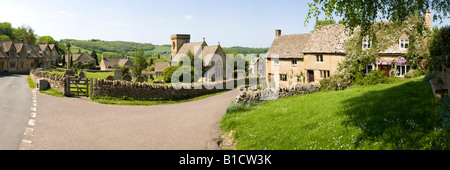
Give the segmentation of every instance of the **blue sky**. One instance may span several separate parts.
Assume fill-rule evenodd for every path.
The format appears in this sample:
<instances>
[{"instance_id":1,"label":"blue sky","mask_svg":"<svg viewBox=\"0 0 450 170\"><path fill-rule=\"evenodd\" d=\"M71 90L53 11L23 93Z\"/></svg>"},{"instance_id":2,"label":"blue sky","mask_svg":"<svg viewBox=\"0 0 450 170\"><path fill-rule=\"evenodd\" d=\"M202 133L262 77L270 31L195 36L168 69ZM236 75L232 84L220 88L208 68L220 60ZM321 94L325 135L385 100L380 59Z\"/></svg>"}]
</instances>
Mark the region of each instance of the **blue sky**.
<instances>
[{"instance_id":1,"label":"blue sky","mask_svg":"<svg viewBox=\"0 0 450 170\"><path fill-rule=\"evenodd\" d=\"M40 36L49 35L58 40L67 38L84 40L93 39L130 41L137 42L159 44L170 44L170 35L180 33L191 34L191 42L200 42L204 36L209 45L214 45L218 43L225 47L235 46L258 47L270 47L274 37L274 29L281 29L283 34L307 33L311 31L315 21L311 21L305 28L304 23L308 10L307 3L313 1L285 0L228 0L224 1L210 0L87 0L0 0L0 22L10 22L15 27L23 25L29 25L35 29L35 33ZM450 20L446 19L442 25L450 25ZM438 21L432 25L439 25Z\"/></svg>"}]
</instances>

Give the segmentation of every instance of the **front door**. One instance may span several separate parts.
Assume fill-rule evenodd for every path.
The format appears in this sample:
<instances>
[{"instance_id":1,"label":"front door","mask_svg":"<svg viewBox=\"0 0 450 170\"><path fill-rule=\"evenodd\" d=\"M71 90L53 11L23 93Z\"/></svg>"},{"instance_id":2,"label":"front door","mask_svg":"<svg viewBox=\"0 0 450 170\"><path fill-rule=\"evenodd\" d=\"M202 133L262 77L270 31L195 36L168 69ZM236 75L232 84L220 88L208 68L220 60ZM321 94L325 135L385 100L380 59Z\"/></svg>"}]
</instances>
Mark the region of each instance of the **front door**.
<instances>
[{"instance_id":1,"label":"front door","mask_svg":"<svg viewBox=\"0 0 450 170\"><path fill-rule=\"evenodd\" d=\"M314 70L309 70L307 71L308 77L308 81L309 83L314 82Z\"/></svg>"},{"instance_id":2,"label":"front door","mask_svg":"<svg viewBox=\"0 0 450 170\"><path fill-rule=\"evenodd\" d=\"M379 65L378 68L379 70L384 71L384 76L389 77L390 75L389 74L389 70L387 65Z\"/></svg>"}]
</instances>

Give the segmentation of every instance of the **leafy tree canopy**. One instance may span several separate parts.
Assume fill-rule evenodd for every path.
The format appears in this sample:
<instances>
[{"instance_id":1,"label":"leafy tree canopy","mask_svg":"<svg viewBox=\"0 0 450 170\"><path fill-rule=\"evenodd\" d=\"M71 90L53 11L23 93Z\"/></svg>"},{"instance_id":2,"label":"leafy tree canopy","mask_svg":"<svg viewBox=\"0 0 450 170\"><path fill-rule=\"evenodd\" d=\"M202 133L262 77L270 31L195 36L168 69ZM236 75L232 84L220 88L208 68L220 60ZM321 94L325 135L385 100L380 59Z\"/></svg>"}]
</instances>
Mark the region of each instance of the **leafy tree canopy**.
<instances>
[{"instance_id":1,"label":"leafy tree canopy","mask_svg":"<svg viewBox=\"0 0 450 170\"><path fill-rule=\"evenodd\" d=\"M313 16L317 20L319 20L319 16L323 13L325 14L327 20L333 19L333 15L343 18L343 23L350 31L359 26L361 27L361 35L369 35L373 32L372 27L373 24L376 20L398 22L406 21L417 14L421 16L425 16L427 10L432 10L436 13L432 15L434 21L439 19L442 23L442 19L446 17L450 11L450 0L366 0L362 1L346 0L314 0L314 3L308 3L309 9L305 22L305 26ZM421 17L422 23L424 22L424 17Z\"/></svg>"}]
</instances>

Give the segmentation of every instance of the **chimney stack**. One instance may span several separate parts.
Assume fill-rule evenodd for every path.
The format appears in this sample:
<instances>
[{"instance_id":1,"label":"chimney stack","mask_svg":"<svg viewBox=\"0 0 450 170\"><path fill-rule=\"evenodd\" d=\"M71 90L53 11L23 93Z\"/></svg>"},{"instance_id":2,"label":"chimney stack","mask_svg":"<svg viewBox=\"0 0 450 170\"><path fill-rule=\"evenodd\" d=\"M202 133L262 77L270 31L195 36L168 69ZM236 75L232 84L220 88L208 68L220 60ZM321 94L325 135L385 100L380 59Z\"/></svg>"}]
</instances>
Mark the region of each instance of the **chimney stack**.
<instances>
[{"instance_id":1,"label":"chimney stack","mask_svg":"<svg viewBox=\"0 0 450 170\"><path fill-rule=\"evenodd\" d=\"M430 10L427 10L425 16L425 27L429 29L430 30L432 30L432 23L431 14Z\"/></svg>"},{"instance_id":2,"label":"chimney stack","mask_svg":"<svg viewBox=\"0 0 450 170\"><path fill-rule=\"evenodd\" d=\"M275 38L279 38L277 37L281 36L281 30L280 29L276 29L275 32Z\"/></svg>"}]
</instances>

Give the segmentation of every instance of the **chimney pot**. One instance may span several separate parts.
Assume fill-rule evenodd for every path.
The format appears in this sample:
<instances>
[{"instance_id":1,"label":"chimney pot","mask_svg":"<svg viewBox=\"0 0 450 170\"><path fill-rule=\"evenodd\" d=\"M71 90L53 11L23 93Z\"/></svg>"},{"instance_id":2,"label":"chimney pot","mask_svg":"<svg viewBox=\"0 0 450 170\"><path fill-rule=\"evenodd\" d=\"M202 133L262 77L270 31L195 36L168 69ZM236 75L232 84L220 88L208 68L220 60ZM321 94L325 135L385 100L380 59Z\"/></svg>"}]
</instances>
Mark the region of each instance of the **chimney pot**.
<instances>
[{"instance_id":1,"label":"chimney pot","mask_svg":"<svg viewBox=\"0 0 450 170\"><path fill-rule=\"evenodd\" d=\"M277 37L281 36L281 30L280 29L276 29L275 32L275 38L279 38Z\"/></svg>"}]
</instances>

